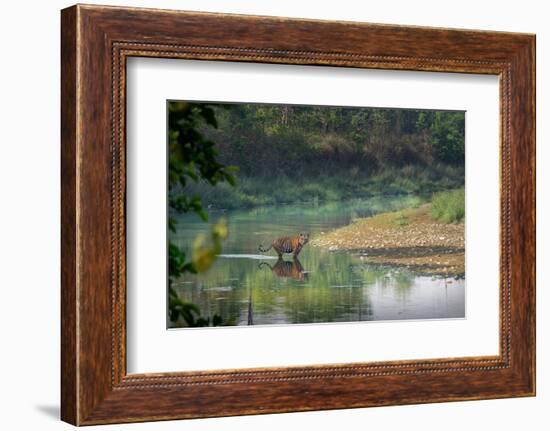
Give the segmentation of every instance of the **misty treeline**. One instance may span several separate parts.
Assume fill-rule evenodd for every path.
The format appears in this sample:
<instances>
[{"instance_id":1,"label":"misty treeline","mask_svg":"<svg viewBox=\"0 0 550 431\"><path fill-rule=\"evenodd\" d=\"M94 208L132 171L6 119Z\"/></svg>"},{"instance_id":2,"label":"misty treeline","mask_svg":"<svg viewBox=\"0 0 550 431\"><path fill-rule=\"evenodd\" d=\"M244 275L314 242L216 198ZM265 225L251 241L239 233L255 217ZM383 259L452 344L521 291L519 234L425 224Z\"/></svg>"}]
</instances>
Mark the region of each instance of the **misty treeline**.
<instances>
[{"instance_id":1,"label":"misty treeline","mask_svg":"<svg viewBox=\"0 0 550 431\"><path fill-rule=\"evenodd\" d=\"M208 119L198 115L192 129L201 141L208 144L218 163L223 166L234 167L235 187L222 183L214 187L202 178L186 183L184 195L200 198L206 209L230 209L304 202L320 202L339 201L381 195L390 195L411 193L428 195L440 191L462 187L464 183L464 112L430 111L376 108L355 108L285 105L171 102L171 108L180 105L190 112L208 112ZM174 125L181 123L173 123L169 133L174 134Z\"/></svg>"},{"instance_id":2,"label":"misty treeline","mask_svg":"<svg viewBox=\"0 0 550 431\"><path fill-rule=\"evenodd\" d=\"M214 110L218 128L208 127L201 128L203 133L216 144L221 164L239 166L239 174L249 177L281 175L294 175L298 172L308 175L324 171L328 168L341 169L347 167L362 170L364 174L379 172L387 167L400 167L411 165L428 167L437 163L464 166L464 137L465 121L463 112L373 108L355 108L287 105L235 104L209 104Z\"/></svg>"}]
</instances>

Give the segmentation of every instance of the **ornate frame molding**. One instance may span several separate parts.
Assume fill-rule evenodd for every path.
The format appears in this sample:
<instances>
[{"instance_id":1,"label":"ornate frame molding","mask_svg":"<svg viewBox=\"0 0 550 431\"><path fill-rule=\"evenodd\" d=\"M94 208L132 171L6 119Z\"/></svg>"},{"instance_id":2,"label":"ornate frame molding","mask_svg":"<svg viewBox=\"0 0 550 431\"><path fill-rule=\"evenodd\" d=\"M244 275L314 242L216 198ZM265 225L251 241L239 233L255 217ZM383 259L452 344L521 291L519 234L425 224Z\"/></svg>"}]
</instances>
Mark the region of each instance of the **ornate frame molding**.
<instances>
[{"instance_id":1,"label":"ornate frame molding","mask_svg":"<svg viewBox=\"0 0 550 431\"><path fill-rule=\"evenodd\" d=\"M78 5L62 11L62 376L62 419L74 424L90 424L383 405L533 395L535 370L534 303L535 204L534 199L534 35L345 23ZM493 357L442 358L434 360L341 364L320 366L126 375L125 193L126 59L133 56L233 61L492 74L500 76L501 132L501 210L500 355ZM208 35L200 30L205 24L221 30ZM251 400L245 394L254 390L265 401ZM258 35L257 28L269 28ZM336 32L339 40L328 37ZM308 391L307 400L299 395ZM306 37L315 33L316 41Z\"/></svg>"}]
</instances>

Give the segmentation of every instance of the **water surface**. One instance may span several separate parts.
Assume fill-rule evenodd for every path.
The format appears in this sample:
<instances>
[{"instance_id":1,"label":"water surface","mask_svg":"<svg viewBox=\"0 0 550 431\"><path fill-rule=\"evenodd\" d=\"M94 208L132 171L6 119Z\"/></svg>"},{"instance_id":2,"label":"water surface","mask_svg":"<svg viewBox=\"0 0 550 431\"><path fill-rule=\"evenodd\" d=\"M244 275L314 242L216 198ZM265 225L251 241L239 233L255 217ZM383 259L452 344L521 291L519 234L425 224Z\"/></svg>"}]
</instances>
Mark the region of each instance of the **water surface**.
<instances>
[{"instance_id":1,"label":"water surface","mask_svg":"<svg viewBox=\"0 0 550 431\"><path fill-rule=\"evenodd\" d=\"M304 204L229 211L215 211L208 215L213 223L220 217L225 217L228 223L229 237L224 243L223 252L208 271L199 275L184 275L172 285L182 297L196 304L205 318L219 314L227 325L250 325L387 320L443 318L459 318L465 315L464 280L421 275L405 269L371 264L368 259L349 252L333 252L307 244L295 262L289 255L280 262L272 249L266 254L258 253L259 244L267 246L274 238L308 232L312 237L350 223L353 219L408 207L417 198L410 196L381 197L320 205ZM170 233L171 241L188 251L193 240L199 233L208 233L208 226L193 213L176 217L178 222L177 233Z\"/></svg>"}]
</instances>

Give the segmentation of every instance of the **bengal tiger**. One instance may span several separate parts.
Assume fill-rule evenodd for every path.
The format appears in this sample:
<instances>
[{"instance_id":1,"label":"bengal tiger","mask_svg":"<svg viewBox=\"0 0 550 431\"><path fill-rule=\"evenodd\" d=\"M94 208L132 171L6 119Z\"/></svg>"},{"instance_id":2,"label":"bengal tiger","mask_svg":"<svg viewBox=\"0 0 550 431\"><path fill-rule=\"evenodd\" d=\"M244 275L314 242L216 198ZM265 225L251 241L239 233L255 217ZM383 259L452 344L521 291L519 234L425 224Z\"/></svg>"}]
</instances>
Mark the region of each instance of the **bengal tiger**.
<instances>
[{"instance_id":1,"label":"bengal tiger","mask_svg":"<svg viewBox=\"0 0 550 431\"><path fill-rule=\"evenodd\" d=\"M263 253L268 252L272 247L277 253L281 259L284 253L292 253L295 259L297 257L304 245L308 244L309 238L309 234L301 233L297 236L293 237L282 237L272 241L271 245L267 249L262 248L262 245L259 246L259 251Z\"/></svg>"},{"instance_id":2,"label":"bengal tiger","mask_svg":"<svg viewBox=\"0 0 550 431\"><path fill-rule=\"evenodd\" d=\"M266 262L261 262L258 267L261 269L264 265L268 267L277 277L286 278L291 278L296 280L303 281L308 279L308 275L305 271L298 259L293 259L293 261L286 261L282 259L278 259L278 261L272 266Z\"/></svg>"}]
</instances>

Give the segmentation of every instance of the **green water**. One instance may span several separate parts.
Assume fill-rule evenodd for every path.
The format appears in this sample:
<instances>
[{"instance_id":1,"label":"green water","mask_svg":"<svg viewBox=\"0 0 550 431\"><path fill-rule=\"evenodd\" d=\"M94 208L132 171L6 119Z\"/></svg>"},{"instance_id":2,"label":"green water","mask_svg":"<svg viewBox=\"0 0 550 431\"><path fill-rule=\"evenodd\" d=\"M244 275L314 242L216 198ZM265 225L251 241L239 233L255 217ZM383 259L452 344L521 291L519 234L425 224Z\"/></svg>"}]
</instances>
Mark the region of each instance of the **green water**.
<instances>
[{"instance_id":1,"label":"green water","mask_svg":"<svg viewBox=\"0 0 550 431\"><path fill-rule=\"evenodd\" d=\"M465 316L464 280L446 279L416 274L408 270L369 264L368 259L348 252L332 252L307 244L299 255L299 261L293 261L289 254L283 262L278 261L274 250L264 254L257 252L260 244L268 245L274 238L308 232L313 239L319 234L350 223L353 219L408 207L420 198L410 196L398 197L383 197L320 205L304 204L230 211L211 212L209 216L213 223L223 216L228 221L229 237L224 243L223 252L208 271L199 275L186 275L175 281L173 286L180 295L198 306L203 316L221 315L227 325L254 325L443 318L460 318ZM176 233L170 233L170 240L187 251L198 233L208 233L208 226L194 214L176 217L179 226Z\"/></svg>"}]
</instances>

